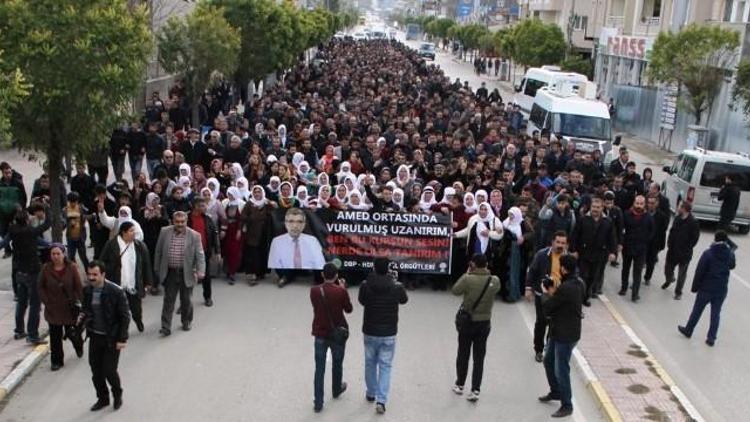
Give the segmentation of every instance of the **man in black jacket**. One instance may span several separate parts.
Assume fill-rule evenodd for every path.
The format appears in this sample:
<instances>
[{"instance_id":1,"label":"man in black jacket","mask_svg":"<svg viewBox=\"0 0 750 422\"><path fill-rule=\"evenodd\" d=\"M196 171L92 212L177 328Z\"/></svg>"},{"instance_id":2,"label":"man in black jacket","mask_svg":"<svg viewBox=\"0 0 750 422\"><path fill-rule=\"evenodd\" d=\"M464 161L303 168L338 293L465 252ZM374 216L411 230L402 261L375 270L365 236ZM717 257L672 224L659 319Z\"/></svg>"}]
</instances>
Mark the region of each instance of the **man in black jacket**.
<instances>
[{"instance_id":1,"label":"man in black jacket","mask_svg":"<svg viewBox=\"0 0 750 422\"><path fill-rule=\"evenodd\" d=\"M645 211L645 199L642 195L638 195L635 199L633 205L624 215L623 260L623 265L621 275L621 289L618 294L624 296L627 292L629 285L630 268L633 266L633 272L632 301L636 302L640 299L639 295L642 273L645 262L648 245L655 233L654 221L652 216Z\"/></svg>"},{"instance_id":2,"label":"man in black jacket","mask_svg":"<svg viewBox=\"0 0 750 422\"><path fill-rule=\"evenodd\" d=\"M573 414L572 391L570 381L570 359L574 349L581 335L582 303L584 291L583 283L576 275L576 259L571 255L563 255L560 260L560 271L563 278L559 287L552 283L549 287L543 286L545 293L543 307L545 316L549 318L550 334L544 358L545 371L550 389L548 394L539 398L540 402L561 401L561 407L550 416L556 418L565 417Z\"/></svg>"},{"instance_id":3,"label":"man in black jacket","mask_svg":"<svg viewBox=\"0 0 750 422\"><path fill-rule=\"evenodd\" d=\"M611 190L604 193L604 215L612 221L617 247L616 259L610 263L613 267L618 267L617 258L617 253L622 252L623 230L623 218L624 220L623 211L615 203L615 195Z\"/></svg>"},{"instance_id":4,"label":"man in black jacket","mask_svg":"<svg viewBox=\"0 0 750 422\"><path fill-rule=\"evenodd\" d=\"M533 297L535 302L536 314L536 320L534 330L533 340L536 362L542 362L543 358L544 343L547 326L547 319L544 315L542 307L542 281L545 277L549 277L558 285L561 280L561 275L559 271L560 265L560 258L567 252L568 240L567 234L563 231L559 231L554 234L551 245L537 252L529 268L527 275L525 295L527 300L531 301Z\"/></svg>"},{"instance_id":5,"label":"man in black jacket","mask_svg":"<svg viewBox=\"0 0 750 422\"><path fill-rule=\"evenodd\" d=\"M85 322L87 333L90 339L89 352L89 362L92 372L92 380L97 393L97 402L91 407L91 411L98 411L110 404L109 390L107 386L107 381L111 388L114 401L114 410L120 409L122 402L122 389L119 375L117 370L120 352L126 346L130 316L127 299L123 290L115 284L105 280L105 266L101 261L95 260L90 262L87 271L89 285L84 288L84 298L82 306L82 312L79 316L79 324Z\"/></svg>"},{"instance_id":6,"label":"man in black jacket","mask_svg":"<svg viewBox=\"0 0 750 422\"><path fill-rule=\"evenodd\" d=\"M660 199L658 194L650 194L647 200L647 211L652 217L654 221L654 235L648 245L646 255L646 269L644 277L644 284L649 286L655 266L658 261L658 254L666 247L666 235L669 224L669 214L664 212L660 205Z\"/></svg>"},{"instance_id":7,"label":"man in black jacket","mask_svg":"<svg viewBox=\"0 0 750 422\"><path fill-rule=\"evenodd\" d=\"M408 302L406 290L389 271L389 260L385 258L377 258L374 263L374 271L360 287L358 298L360 304L364 306L363 328L365 352L365 365L366 399L370 402L376 402L376 412L380 414L385 413L390 385L392 360L394 355L398 322L398 306Z\"/></svg>"},{"instance_id":8,"label":"man in black jacket","mask_svg":"<svg viewBox=\"0 0 750 422\"><path fill-rule=\"evenodd\" d=\"M725 175L725 183L722 187L718 195L718 200L722 201L720 212L720 218L718 226L719 230L729 231L729 226L735 217L739 205L740 197L740 188L734 182L734 176L730 174Z\"/></svg>"},{"instance_id":9,"label":"man in black jacket","mask_svg":"<svg viewBox=\"0 0 750 422\"><path fill-rule=\"evenodd\" d=\"M669 232L667 243L668 247L664 271L666 280L661 287L666 290L675 280L674 275L674 270L677 265L678 269L677 282L674 298L676 300L680 300L682 296L682 290L684 286L687 274L688 267L692 257L693 250L699 240L700 232L699 224L692 214L692 204L688 201L682 201L678 209L678 213Z\"/></svg>"},{"instance_id":10,"label":"man in black jacket","mask_svg":"<svg viewBox=\"0 0 750 422\"><path fill-rule=\"evenodd\" d=\"M575 227L571 242L571 250L578 258L580 275L586 284L586 290L583 305L590 306L589 298L596 298L601 291L603 282L604 272L607 260L614 261L617 248L614 226L609 218L603 216L603 201L597 197L592 199L589 215L582 216Z\"/></svg>"}]
</instances>

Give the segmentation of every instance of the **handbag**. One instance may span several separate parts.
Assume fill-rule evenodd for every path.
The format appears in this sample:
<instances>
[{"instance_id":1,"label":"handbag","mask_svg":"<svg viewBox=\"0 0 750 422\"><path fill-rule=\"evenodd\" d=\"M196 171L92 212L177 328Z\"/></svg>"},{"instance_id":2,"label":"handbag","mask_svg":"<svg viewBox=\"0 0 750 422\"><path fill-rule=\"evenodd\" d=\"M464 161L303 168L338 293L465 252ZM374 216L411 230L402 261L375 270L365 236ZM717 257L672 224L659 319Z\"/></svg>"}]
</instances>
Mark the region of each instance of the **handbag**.
<instances>
[{"instance_id":1,"label":"handbag","mask_svg":"<svg viewBox=\"0 0 750 422\"><path fill-rule=\"evenodd\" d=\"M469 312L464 308L462 304L456 314L455 319L455 325L458 332L464 331L469 328L472 321L472 313L474 312L489 286L492 276L489 276L487 280L482 291L479 296L474 303Z\"/></svg>"},{"instance_id":2,"label":"handbag","mask_svg":"<svg viewBox=\"0 0 750 422\"><path fill-rule=\"evenodd\" d=\"M344 345L349 337L349 329L345 326L336 326L333 320L331 311L322 285L319 288L320 290L322 299L327 313L331 328L329 335L327 339L333 343L339 345Z\"/></svg>"}]
</instances>

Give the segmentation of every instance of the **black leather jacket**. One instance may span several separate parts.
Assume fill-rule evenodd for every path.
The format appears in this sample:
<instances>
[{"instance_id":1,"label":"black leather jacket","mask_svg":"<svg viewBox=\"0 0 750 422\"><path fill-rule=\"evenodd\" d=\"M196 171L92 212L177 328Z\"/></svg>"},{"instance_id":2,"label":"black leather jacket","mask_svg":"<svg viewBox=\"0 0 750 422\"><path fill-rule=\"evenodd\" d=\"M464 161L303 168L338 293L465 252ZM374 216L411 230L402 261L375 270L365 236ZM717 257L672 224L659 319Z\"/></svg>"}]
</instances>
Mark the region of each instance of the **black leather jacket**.
<instances>
[{"instance_id":1,"label":"black leather jacket","mask_svg":"<svg viewBox=\"0 0 750 422\"><path fill-rule=\"evenodd\" d=\"M128 331L130 320L131 318L128 303L125 293L120 287L109 281L105 281L101 299L107 334L107 336L111 341L118 342L126 342L129 336ZM93 334L93 312L92 305L93 287L89 285L84 288L84 297L82 307L86 323L86 329Z\"/></svg>"}]
</instances>

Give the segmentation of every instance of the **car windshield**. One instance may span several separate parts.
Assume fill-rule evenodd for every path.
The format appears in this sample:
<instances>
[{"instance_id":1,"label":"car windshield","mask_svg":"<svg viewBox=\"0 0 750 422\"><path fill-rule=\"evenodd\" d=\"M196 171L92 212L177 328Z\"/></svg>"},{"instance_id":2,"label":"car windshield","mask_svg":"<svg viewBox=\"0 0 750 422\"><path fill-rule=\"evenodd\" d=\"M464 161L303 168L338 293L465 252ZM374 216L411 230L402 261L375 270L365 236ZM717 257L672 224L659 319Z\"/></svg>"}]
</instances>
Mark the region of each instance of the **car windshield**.
<instances>
[{"instance_id":1,"label":"car windshield","mask_svg":"<svg viewBox=\"0 0 750 422\"><path fill-rule=\"evenodd\" d=\"M434 49L434 45L430 44L422 44L420 48L421 50L428 51L433 51Z\"/></svg>"},{"instance_id":2,"label":"car windshield","mask_svg":"<svg viewBox=\"0 0 750 422\"><path fill-rule=\"evenodd\" d=\"M552 113L552 129L554 133L564 136L587 138L606 140L610 140L611 136L610 120L605 118L562 113Z\"/></svg>"}]
</instances>

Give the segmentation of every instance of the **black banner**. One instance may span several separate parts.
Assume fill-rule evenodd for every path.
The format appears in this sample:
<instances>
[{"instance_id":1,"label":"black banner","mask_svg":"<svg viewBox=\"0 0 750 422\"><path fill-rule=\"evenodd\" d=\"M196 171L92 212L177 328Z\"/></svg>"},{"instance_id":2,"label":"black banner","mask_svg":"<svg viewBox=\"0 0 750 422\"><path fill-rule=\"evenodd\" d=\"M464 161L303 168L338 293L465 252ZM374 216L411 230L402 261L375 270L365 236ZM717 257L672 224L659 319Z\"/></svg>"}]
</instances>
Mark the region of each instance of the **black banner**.
<instances>
[{"instance_id":1,"label":"black banner","mask_svg":"<svg viewBox=\"0 0 750 422\"><path fill-rule=\"evenodd\" d=\"M405 273L440 274L447 275L451 272L452 220L451 215L437 214L430 214L352 211L337 211L326 222L326 255L333 259L340 259L342 270L357 270L370 271L376 257L387 257L393 262L392 269Z\"/></svg>"}]
</instances>

